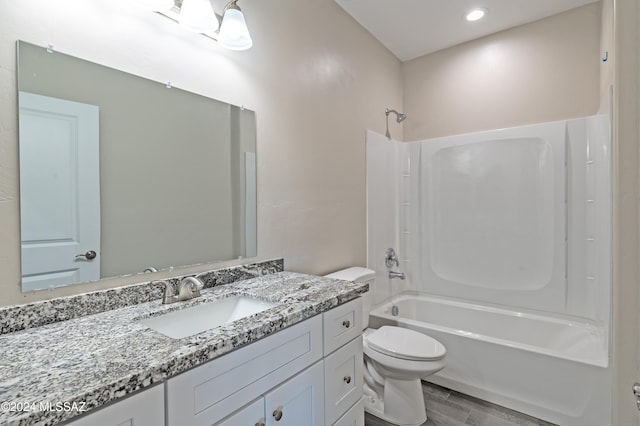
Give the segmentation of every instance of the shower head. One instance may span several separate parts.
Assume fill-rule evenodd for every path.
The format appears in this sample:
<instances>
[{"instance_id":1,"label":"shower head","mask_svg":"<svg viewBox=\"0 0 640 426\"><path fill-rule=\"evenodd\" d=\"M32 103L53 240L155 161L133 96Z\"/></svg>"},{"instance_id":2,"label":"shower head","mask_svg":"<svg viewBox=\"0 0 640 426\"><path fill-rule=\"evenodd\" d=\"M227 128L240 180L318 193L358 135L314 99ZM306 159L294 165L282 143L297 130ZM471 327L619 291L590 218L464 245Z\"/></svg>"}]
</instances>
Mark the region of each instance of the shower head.
<instances>
[{"instance_id":1,"label":"shower head","mask_svg":"<svg viewBox=\"0 0 640 426\"><path fill-rule=\"evenodd\" d=\"M385 136L389 139L391 138L390 135L388 124L388 118L390 113L394 113L396 115L396 119L397 123L401 123L402 122L407 118L406 114L400 113L398 111L391 109L386 108L385 110L386 120L386 134Z\"/></svg>"},{"instance_id":2,"label":"shower head","mask_svg":"<svg viewBox=\"0 0 640 426\"><path fill-rule=\"evenodd\" d=\"M388 117L390 113L394 113L396 115L396 119L397 123L401 123L403 121L407 118L406 114L404 114L392 109L391 110L387 108L385 111L386 116Z\"/></svg>"}]
</instances>

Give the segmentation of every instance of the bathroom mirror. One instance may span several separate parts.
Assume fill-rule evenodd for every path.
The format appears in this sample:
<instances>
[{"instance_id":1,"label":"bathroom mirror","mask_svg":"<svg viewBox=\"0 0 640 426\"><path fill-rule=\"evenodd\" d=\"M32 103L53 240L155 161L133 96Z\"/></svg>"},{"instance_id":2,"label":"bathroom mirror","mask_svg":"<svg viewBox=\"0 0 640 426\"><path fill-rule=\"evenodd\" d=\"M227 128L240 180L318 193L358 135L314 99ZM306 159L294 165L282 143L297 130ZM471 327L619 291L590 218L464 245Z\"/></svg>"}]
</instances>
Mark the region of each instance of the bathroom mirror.
<instances>
[{"instance_id":1,"label":"bathroom mirror","mask_svg":"<svg viewBox=\"0 0 640 426\"><path fill-rule=\"evenodd\" d=\"M18 41L18 62L20 178L23 292L175 267L256 256L256 125L254 112L196 94L24 42Z\"/></svg>"}]
</instances>

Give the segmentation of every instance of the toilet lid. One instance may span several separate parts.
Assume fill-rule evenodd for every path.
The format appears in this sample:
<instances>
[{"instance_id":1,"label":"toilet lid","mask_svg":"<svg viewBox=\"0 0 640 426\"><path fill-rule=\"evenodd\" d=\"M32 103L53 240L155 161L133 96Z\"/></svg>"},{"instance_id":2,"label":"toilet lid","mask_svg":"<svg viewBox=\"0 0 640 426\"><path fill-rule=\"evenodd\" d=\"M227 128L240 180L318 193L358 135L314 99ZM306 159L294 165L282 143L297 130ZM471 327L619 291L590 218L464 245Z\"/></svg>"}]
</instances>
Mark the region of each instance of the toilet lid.
<instances>
[{"instance_id":1,"label":"toilet lid","mask_svg":"<svg viewBox=\"0 0 640 426\"><path fill-rule=\"evenodd\" d=\"M446 350L444 346L436 340L419 332L404 328L392 326L383 326L374 332L367 335L367 342L369 347L375 351L401 359L412 360L430 360L439 359L445 356Z\"/></svg>"}]
</instances>

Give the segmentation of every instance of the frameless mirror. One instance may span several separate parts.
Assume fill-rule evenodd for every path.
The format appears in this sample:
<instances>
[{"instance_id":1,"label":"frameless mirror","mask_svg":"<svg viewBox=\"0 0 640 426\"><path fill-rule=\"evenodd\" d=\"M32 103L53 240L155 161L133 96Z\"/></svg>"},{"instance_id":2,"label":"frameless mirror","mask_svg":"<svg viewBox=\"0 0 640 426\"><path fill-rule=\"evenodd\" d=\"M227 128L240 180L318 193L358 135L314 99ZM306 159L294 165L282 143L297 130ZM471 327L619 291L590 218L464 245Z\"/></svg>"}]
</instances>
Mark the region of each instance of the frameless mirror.
<instances>
[{"instance_id":1,"label":"frameless mirror","mask_svg":"<svg viewBox=\"0 0 640 426\"><path fill-rule=\"evenodd\" d=\"M256 135L255 112L24 42L18 41L18 58L20 189L23 291L37 290L174 267L256 256Z\"/></svg>"}]
</instances>

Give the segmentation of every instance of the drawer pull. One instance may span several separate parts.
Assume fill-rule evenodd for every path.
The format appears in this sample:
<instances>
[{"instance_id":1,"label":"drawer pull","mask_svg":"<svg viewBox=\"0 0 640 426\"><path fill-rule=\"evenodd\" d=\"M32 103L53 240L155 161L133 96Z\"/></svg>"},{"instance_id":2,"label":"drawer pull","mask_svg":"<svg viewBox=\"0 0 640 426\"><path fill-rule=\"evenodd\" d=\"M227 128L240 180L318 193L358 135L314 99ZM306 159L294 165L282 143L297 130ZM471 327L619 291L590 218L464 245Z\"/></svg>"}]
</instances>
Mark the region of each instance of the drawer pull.
<instances>
[{"instance_id":1,"label":"drawer pull","mask_svg":"<svg viewBox=\"0 0 640 426\"><path fill-rule=\"evenodd\" d=\"M255 426L266 426L264 421L260 421L256 423Z\"/></svg>"},{"instance_id":2,"label":"drawer pull","mask_svg":"<svg viewBox=\"0 0 640 426\"><path fill-rule=\"evenodd\" d=\"M343 379L348 385L351 381L351 376L347 375L346 377L345 375Z\"/></svg>"},{"instance_id":3,"label":"drawer pull","mask_svg":"<svg viewBox=\"0 0 640 426\"><path fill-rule=\"evenodd\" d=\"M344 320L342 324L345 328L349 328L351 325L350 321L348 320Z\"/></svg>"},{"instance_id":4,"label":"drawer pull","mask_svg":"<svg viewBox=\"0 0 640 426\"><path fill-rule=\"evenodd\" d=\"M273 412L273 417L274 417L276 421L280 421L283 415L283 413L281 409L279 408Z\"/></svg>"}]
</instances>

